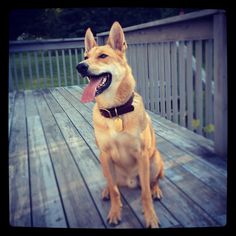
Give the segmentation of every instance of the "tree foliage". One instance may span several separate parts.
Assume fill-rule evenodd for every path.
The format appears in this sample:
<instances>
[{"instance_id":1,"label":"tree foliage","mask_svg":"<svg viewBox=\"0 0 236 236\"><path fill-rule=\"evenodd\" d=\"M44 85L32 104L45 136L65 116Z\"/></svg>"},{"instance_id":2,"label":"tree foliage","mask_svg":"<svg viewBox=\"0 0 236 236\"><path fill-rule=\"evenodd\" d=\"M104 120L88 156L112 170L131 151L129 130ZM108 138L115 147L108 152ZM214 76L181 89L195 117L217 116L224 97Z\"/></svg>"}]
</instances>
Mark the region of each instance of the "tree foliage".
<instances>
[{"instance_id":1,"label":"tree foliage","mask_svg":"<svg viewBox=\"0 0 236 236\"><path fill-rule=\"evenodd\" d=\"M99 32L108 31L111 25L115 21L119 21L123 27L124 27L147 22L171 16L177 15L181 12L179 8L123 8L113 7L111 8L61 8L39 9L28 9L14 10L10 13L9 26L9 36L10 40L15 40L20 36L25 39L44 38L60 38L83 37L86 29L90 27L95 34ZM185 13L193 11L198 9L184 9Z\"/></svg>"}]
</instances>

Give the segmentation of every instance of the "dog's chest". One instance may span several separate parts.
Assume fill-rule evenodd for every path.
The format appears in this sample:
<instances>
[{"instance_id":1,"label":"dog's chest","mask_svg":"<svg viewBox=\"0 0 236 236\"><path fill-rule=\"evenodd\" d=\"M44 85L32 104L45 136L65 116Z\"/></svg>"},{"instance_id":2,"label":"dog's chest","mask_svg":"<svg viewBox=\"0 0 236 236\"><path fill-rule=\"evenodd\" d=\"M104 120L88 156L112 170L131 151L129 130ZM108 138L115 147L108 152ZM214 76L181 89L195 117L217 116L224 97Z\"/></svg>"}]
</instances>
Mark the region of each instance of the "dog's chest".
<instances>
[{"instance_id":1,"label":"dog's chest","mask_svg":"<svg viewBox=\"0 0 236 236\"><path fill-rule=\"evenodd\" d=\"M126 127L126 123L124 119L122 122L123 129L120 131L117 130L117 126L115 122L115 119L109 119L106 123L107 127L106 131L99 130L95 130L96 135L98 144L101 149L109 153L115 163L122 166L128 166L126 167L134 166L136 161L136 158L140 149L140 141L136 134L131 131Z\"/></svg>"}]
</instances>

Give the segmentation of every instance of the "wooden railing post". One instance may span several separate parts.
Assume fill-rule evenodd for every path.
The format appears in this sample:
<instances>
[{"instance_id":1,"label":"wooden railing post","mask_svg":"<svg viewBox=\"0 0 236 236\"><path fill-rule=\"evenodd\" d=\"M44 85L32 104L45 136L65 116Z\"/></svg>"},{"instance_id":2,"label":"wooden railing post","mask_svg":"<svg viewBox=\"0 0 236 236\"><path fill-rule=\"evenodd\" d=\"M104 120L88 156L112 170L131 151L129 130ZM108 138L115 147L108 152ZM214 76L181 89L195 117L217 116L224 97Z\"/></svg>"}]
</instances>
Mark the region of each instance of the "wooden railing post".
<instances>
[{"instance_id":1,"label":"wooden railing post","mask_svg":"<svg viewBox=\"0 0 236 236\"><path fill-rule=\"evenodd\" d=\"M228 110L227 103L228 103L227 98L227 47L226 24L226 17L223 11L214 16L214 76L215 82L214 109L215 137L215 151L220 155L226 157L227 155L228 133L228 113L227 115Z\"/></svg>"}]
</instances>

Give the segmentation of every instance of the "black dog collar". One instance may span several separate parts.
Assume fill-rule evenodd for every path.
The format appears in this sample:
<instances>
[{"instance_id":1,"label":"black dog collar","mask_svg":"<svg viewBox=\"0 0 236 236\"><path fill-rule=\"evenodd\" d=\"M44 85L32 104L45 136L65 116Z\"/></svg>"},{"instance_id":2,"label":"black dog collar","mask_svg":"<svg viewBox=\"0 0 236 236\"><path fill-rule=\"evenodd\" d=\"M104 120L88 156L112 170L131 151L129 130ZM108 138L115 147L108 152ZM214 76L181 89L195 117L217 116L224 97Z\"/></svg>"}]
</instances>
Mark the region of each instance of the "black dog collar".
<instances>
[{"instance_id":1,"label":"black dog collar","mask_svg":"<svg viewBox=\"0 0 236 236\"><path fill-rule=\"evenodd\" d=\"M126 103L120 106L107 109L100 109L100 111L101 115L107 118L119 117L117 116L124 114L125 114L134 110L134 106L132 105L134 94L134 92L132 95Z\"/></svg>"}]
</instances>

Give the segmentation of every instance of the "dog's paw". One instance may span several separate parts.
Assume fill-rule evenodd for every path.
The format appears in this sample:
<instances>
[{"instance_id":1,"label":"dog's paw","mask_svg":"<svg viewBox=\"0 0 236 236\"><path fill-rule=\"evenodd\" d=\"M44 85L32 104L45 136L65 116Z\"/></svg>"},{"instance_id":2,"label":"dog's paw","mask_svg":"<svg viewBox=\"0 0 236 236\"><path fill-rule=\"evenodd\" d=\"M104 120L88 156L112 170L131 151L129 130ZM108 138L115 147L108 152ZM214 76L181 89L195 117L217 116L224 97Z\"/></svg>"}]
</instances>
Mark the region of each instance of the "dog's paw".
<instances>
[{"instance_id":1,"label":"dog's paw","mask_svg":"<svg viewBox=\"0 0 236 236\"><path fill-rule=\"evenodd\" d=\"M155 185L153 186L151 191L153 200L159 200L164 197L163 196L163 195L161 190L159 186L157 185Z\"/></svg>"},{"instance_id":2,"label":"dog's paw","mask_svg":"<svg viewBox=\"0 0 236 236\"><path fill-rule=\"evenodd\" d=\"M149 228L159 228L159 221L157 216L154 210L155 209L151 209L147 212L144 212L145 219L146 223L146 227Z\"/></svg>"},{"instance_id":3,"label":"dog's paw","mask_svg":"<svg viewBox=\"0 0 236 236\"><path fill-rule=\"evenodd\" d=\"M108 223L113 226L118 225L121 221L121 209L119 208L111 208L107 218Z\"/></svg>"},{"instance_id":4,"label":"dog's paw","mask_svg":"<svg viewBox=\"0 0 236 236\"><path fill-rule=\"evenodd\" d=\"M102 200L106 201L110 200L110 195L108 187L106 187L102 192Z\"/></svg>"}]
</instances>

